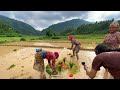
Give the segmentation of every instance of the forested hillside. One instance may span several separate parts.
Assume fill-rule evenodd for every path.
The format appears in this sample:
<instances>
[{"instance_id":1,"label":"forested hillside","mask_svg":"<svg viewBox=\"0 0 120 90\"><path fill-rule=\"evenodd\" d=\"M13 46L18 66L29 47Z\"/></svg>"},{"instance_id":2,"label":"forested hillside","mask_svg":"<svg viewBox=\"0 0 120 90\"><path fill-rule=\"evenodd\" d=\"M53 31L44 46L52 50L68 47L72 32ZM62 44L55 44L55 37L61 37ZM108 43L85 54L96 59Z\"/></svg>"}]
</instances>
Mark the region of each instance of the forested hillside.
<instances>
[{"instance_id":1,"label":"forested hillside","mask_svg":"<svg viewBox=\"0 0 120 90\"><path fill-rule=\"evenodd\" d=\"M84 24L88 24L92 23L81 19L73 19L68 21L67 21L55 24L52 25L45 29L44 28L41 32L41 35L45 35L46 33L46 32L50 31L56 33L57 34L61 34L67 30L71 29L74 30L72 29L77 29L80 25Z\"/></svg>"},{"instance_id":2,"label":"forested hillside","mask_svg":"<svg viewBox=\"0 0 120 90\"><path fill-rule=\"evenodd\" d=\"M15 31L17 30L14 29L9 25L0 20L0 36L19 36L20 34Z\"/></svg>"},{"instance_id":3,"label":"forested hillside","mask_svg":"<svg viewBox=\"0 0 120 90\"><path fill-rule=\"evenodd\" d=\"M0 20L4 21L5 23L9 25L19 33L25 35L40 35L40 31L35 30L33 27L23 22L9 18L4 16L0 15Z\"/></svg>"}]
</instances>

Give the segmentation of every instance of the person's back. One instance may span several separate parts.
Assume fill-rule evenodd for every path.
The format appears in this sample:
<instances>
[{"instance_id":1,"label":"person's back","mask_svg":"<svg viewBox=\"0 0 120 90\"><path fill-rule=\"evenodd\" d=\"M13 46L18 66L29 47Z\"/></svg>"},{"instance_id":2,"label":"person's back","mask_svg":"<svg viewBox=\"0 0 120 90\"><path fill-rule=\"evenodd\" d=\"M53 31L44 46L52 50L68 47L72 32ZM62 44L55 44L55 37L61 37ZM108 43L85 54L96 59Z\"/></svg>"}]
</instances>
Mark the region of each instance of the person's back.
<instances>
[{"instance_id":1,"label":"person's back","mask_svg":"<svg viewBox=\"0 0 120 90\"><path fill-rule=\"evenodd\" d=\"M92 64L92 68L96 70L100 70L101 65L102 66L107 69L108 69L109 73L115 78L113 79L120 79L120 52L105 52L98 54L94 59Z\"/></svg>"},{"instance_id":2,"label":"person's back","mask_svg":"<svg viewBox=\"0 0 120 90\"><path fill-rule=\"evenodd\" d=\"M43 52L37 52L35 55L35 59L36 61L40 61L42 58L43 60L42 53Z\"/></svg>"},{"instance_id":3,"label":"person's back","mask_svg":"<svg viewBox=\"0 0 120 90\"><path fill-rule=\"evenodd\" d=\"M74 39L73 40L72 38L71 43L75 45L80 45L80 42Z\"/></svg>"}]
</instances>

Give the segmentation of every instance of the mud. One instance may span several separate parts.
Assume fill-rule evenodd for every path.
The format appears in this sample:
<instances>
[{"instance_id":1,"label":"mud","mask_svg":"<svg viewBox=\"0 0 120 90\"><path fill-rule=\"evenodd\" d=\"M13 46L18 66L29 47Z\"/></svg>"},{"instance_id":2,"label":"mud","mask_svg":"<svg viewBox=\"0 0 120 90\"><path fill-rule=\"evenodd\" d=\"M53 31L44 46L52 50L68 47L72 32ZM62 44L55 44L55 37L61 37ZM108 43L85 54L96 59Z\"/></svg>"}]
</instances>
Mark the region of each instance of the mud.
<instances>
[{"instance_id":1,"label":"mud","mask_svg":"<svg viewBox=\"0 0 120 90\"><path fill-rule=\"evenodd\" d=\"M35 50L37 47L25 47L7 46L1 46L0 49L1 53L0 54L0 72L3 72L0 75L0 79L39 79L40 77L40 73L34 70L33 67L34 60ZM29 44L27 42L26 45L37 45L52 47L50 46L54 47L58 46L59 47L65 47L60 49L54 48L45 48L45 47L42 49L49 51L53 51L51 52L58 51L60 54L60 58L57 60L60 60L64 58L65 56L68 60L72 60L80 65L79 73L78 73L72 77L66 76L70 72L65 72L63 76L61 78L60 76L56 78L51 77L51 79L89 79L89 77L87 76L85 71L82 65L81 66L81 62L85 62L89 69L91 69L91 65L93 58L94 60L95 55L94 51L90 51L80 50L79 54L80 60L79 62L76 61L76 57L71 58L69 54L71 53L72 55L72 51L67 49L67 47L70 47L70 43L65 43L59 44L61 43L57 43L37 42L38 43L34 42L35 43L31 42L31 44L29 41ZM96 79L103 79L104 77L105 68L104 70L103 66L100 71L97 74L95 78ZM14 67L8 70L7 70L12 64L16 65ZM26 43L24 42L22 43L17 43L17 45L22 45ZM45 62L45 67L48 64L46 59ZM48 79L50 78L48 74L46 73ZM93 48L95 47L93 46L87 48ZM13 45L15 45L15 43L10 44Z\"/></svg>"}]
</instances>

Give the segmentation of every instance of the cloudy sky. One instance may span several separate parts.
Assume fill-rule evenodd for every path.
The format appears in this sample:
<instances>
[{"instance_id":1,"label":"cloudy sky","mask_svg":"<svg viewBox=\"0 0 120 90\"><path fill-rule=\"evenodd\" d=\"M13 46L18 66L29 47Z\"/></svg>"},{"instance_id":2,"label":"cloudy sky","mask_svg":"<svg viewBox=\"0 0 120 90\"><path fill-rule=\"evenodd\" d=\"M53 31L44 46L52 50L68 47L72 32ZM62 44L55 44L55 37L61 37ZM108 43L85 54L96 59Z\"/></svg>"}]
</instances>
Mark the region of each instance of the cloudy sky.
<instances>
[{"instance_id":1,"label":"cloudy sky","mask_svg":"<svg viewBox=\"0 0 120 90\"><path fill-rule=\"evenodd\" d=\"M51 25L54 24L61 22L63 22L69 20L78 18L80 19L84 19L84 20L92 22L99 21L109 20L114 18L116 20L120 20L120 11L0 11L0 15L2 15L6 16L10 18L16 19L24 22L30 25L36 29L38 30L42 30L42 29L46 28Z\"/></svg>"}]
</instances>

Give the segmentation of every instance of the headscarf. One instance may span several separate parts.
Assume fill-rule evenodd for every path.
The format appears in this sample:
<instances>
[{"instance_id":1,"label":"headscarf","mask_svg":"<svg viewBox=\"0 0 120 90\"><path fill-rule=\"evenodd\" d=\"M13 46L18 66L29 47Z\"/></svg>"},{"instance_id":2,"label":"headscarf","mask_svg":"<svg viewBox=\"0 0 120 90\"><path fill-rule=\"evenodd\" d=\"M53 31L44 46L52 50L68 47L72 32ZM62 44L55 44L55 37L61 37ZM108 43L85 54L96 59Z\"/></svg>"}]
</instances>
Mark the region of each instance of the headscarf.
<instances>
[{"instance_id":1,"label":"headscarf","mask_svg":"<svg viewBox=\"0 0 120 90\"><path fill-rule=\"evenodd\" d=\"M58 52L54 52L55 57L58 58L59 57L59 53Z\"/></svg>"},{"instance_id":2,"label":"headscarf","mask_svg":"<svg viewBox=\"0 0 120 90\"><path fill-rule=\"evenodd\" d=\"M36 49L36 52L38 52L42 51L42 48L38 48L40 49Z\"/></svg>"},{"instance_id":3,"label":"headscarf","mask_svg":"<svg viewBox=\"0 0 120 90\"><path fill-rule=\"evenodd\" d=\"M74 36L73 35L69 35L67 38L70 40L74 39Z\"/></svg>"},{"instance_id":4,"label":"headscarf","mask_svg":"<svg viewBox=\"0 0 120 90\"><path fill-rule=\"evenodd\" d=\"M110 25L109 27L113 26L118 27L119 27L119 25L118 21L113 21Z\"/></svg>"}]
</instances>

